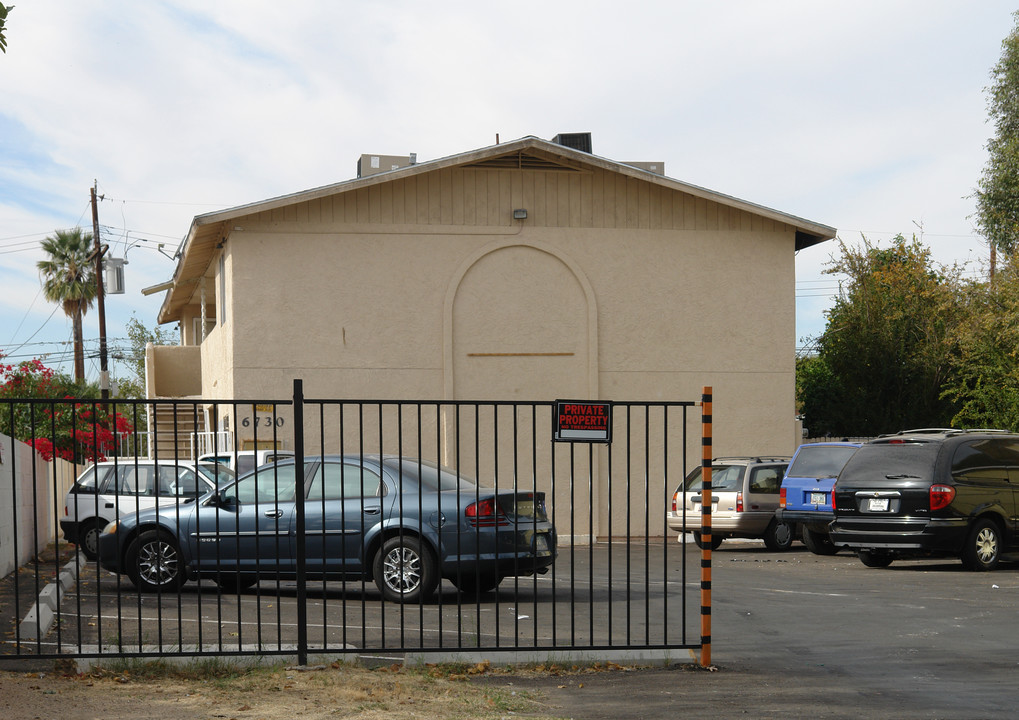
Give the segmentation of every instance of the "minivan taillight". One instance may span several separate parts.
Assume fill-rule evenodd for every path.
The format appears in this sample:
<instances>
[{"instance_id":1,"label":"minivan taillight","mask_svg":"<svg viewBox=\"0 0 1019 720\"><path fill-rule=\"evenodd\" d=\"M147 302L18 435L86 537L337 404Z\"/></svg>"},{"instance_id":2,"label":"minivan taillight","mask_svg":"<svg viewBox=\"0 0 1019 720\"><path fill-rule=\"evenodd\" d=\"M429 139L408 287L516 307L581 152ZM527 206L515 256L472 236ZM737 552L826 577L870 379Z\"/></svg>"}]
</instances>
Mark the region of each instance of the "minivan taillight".
<instances>
[{"instance_id":1,"label":"minivan taillight","mask_svg":"<svg viewBox=\"0 0 1019 720\"><path fill-rule=\"evenodd\" d=\"M779 499L779 508L786 508L786 488L782 487L784 488L780 488Z\"/></svg>"},{"instance_id":2,"label":"minivan taillight","mask_svg":"<svg viewBox=\"0 0 1019 720\"><path fill-rule=\"evenodd\" d=\"M736 512L743 512L744 507L743 506L743 496L742 492L738 492L736 499Z\"/></svg>"},{"instance_id":3,"label":"minivan taillight","mask_svg":"<svg viewBox=\"0 0 1019 720\"><path fill-rule=\"evenodd\" d=\"M675 513L679 510L678 503L678 499L679 493L678 491L673 495L672 502L672 512Z\"/></svg>"},{"instance_id":4,"label":"minivan taillight","mask_svg":"<svg viewBox=\"0 0 1019 720\"><path fill-rule=\"evenodd\" d=\"M954 487L940 484L935 484L930 487L929 492L929 498L930 510L933 511L947 507L954 499L956 492Z\"/></svg>"}]
</instances>

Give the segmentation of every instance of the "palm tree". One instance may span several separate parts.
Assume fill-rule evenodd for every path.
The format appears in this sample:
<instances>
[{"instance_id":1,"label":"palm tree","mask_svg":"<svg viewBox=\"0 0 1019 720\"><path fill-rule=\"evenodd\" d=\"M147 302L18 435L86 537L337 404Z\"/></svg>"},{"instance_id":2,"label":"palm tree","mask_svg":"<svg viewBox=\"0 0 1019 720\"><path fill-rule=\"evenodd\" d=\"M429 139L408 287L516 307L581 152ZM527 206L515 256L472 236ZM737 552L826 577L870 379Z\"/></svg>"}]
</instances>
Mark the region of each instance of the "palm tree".
<instances>
[{"instance_id":1,"label":"palm tree","mask_svg":"<svg viewBox=\"0 0 1019 720\"><path fill-rule=\"evenodd\" d=\"M92 305L97 295L95 267L88 259L92 249L92 233L83 233L80 227L69 230L57 230L54 236L45 238L40 245L49 258L38 262L45 298L49 301L61 304L64 312L73 321L75 381L84 381L84 359L82 325L82 317Z\"/></svg>"}]
</instances>

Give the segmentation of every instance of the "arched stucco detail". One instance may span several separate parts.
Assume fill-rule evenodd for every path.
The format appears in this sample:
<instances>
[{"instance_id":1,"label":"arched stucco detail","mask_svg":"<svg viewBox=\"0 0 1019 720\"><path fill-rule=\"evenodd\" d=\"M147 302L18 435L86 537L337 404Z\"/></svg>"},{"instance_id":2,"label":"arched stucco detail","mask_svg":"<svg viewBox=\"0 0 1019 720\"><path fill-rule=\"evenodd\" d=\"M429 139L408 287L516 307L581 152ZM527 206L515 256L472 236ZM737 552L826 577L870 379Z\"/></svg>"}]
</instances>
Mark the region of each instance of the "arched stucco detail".
<instances>
[{"instance_id":1,"label":"arched stucco detail","mask_svg":"<svg viewBox=\"0 0 1019 720\"><path fill-rule=\"evenodd\" d=\"M587 398L597 398L599 390L598 375L598 353L597 304L592 285L586 275L574 260L559 250L541 243L523 240L516 238L496 240L470 254L454 271L447 288L443 310L443 399L454 400L456 387L454 373L454 309L457 293L469 271L484 258L493 253L510 248L519 247L530 249L549 255L568 269L582 291L586 309L587 364L586 369Z\"/></svg>"}]
</instances>

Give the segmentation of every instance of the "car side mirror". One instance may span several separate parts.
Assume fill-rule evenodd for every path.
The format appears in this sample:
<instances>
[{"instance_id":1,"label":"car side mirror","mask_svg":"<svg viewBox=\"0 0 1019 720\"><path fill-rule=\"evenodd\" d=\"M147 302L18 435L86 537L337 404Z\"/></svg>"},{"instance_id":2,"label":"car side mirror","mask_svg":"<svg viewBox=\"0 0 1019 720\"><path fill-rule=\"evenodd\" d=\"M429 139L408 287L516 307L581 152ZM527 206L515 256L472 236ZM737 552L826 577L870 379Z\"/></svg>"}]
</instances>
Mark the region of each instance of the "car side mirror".
<instances>
[{"instance_id":1,"label":"car side mirror","mask_svg":"<svg viewBox=\"0 0 1019 720\"><path fill-rule=\"evenodd\" d=\"M228 510L237 508L238 504L235 496L221 493L214 493L209 499L208 504L213 506L222 508Z\"/></svg>"}]
</instances>

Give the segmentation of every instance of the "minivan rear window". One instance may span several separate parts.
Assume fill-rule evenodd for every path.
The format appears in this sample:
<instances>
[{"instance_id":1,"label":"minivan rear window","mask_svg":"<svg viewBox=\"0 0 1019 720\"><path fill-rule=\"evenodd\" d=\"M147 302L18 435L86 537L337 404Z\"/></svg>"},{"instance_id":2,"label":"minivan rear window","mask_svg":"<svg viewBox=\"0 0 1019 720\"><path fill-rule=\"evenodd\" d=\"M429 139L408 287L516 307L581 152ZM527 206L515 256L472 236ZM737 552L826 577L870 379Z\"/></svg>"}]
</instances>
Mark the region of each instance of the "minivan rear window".
<instances>
[{"instance_id":1,"label":"minivan rear window","mask_svg":"<svg viewBox=\"0 0 1019 720\"><path fill-rule=\"evenodd\" d=\"M805 445L800 447L793 462L785 474L790 477L807 478L832 478L837 477L839 473L856 451L857 447L825 445L811 446Z\"/></svg>"},{"instance_id":2,"label":"minivan rear window","mask_svg":"<svg viewBox=\"0 0 1019 720\"><path fill-rule=\"evenodd\" d=\"M840 476L851 476L855 479L862 477L878 477L890 479L914 477L918 477L918 473L924 473L924 477L932 477L941 443L907 440L901 441L870 443L862 446L851 456Z\"/></svg>"}]
</instances>

